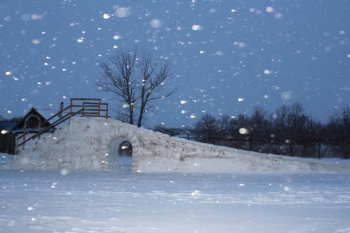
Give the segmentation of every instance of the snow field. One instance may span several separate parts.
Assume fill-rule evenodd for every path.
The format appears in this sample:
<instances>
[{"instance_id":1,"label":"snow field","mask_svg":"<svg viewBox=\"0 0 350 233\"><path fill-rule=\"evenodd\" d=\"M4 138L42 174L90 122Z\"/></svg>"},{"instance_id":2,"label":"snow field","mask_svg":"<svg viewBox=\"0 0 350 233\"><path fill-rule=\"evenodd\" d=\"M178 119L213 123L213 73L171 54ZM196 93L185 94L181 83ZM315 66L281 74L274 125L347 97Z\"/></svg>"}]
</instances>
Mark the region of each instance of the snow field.
<instances>
[{"instance_id":1,"label":"snow field","mask_svg":"<svg viewBox=\"0 0 350 233\"><path fill-rule=\"evenodd\" d=\"M275 232L350 232L349 218L350 214L350 174L341 173L261 174L225 174L159 173L145 174L131 172L125 158L118 169L106 171L68 171L63 174L58 171L28 171L0 170L0 232L143 232Z\"/></svg>"}]
</instances>

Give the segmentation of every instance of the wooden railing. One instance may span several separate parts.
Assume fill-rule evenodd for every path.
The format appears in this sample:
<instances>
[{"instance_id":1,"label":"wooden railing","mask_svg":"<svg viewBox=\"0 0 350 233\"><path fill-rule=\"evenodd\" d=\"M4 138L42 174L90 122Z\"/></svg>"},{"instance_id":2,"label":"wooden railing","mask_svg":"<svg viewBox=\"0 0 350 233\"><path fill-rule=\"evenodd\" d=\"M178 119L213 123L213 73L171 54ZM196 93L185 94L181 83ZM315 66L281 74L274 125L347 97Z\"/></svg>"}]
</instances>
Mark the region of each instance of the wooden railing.
<instances>
[{"instance_id":1,"label":"wooden railing","mask_svg":"<svg viewBox=\"0 0 350 233\"><path fill-rule=\"evenodd\" d=\"M34 126L31 130L27 131L24 130L23 134L18 137L19 141L22 137L24 141L17 145L18 147L22 146L23 150L25 147L25 143L34 138L39 137L44 133L48 132L67 120L69 120L74 116L79 115L82 117L103 117L108 118L108 103L102 103L101 99L95 98L70 98L70 105L63 109L63 102L61 105L61 110L43 122L40 123L41 127L39 125L36 129ZM55 121L47 127L42 127L46 124L50 122L51 119ZM27 138L26 139L26 135L31 133L35 133Z\"/></svg>"},{"instance_id":2,"label":"wooden railing","mask_svg":"<svg viewBox=\"0 0 350 233\"><path fill-rule=\"evenodd\" d=\"M70 101L70 113L75 114L81 114L82 117L87 117L85 116L92 117L104 117L108 118L108 103L103 103L102 104L101 99L95 98L71 98Z\"/></svg>"}]
</instances>

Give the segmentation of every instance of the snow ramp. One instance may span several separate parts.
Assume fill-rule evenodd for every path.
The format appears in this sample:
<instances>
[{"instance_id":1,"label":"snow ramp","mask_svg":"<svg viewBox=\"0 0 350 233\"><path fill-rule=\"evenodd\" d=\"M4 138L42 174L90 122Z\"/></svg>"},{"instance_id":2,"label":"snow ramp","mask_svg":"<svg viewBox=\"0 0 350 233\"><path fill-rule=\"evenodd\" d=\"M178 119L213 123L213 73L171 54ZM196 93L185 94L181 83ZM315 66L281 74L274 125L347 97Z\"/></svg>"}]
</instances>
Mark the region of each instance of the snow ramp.
<instances>
[{"instance_id":1,"label":"snow ramp","mask_svg":"<svg viewBox=\"0 0 350 233\"><path fill-rule=\"evenodd\" d=\"M68 170L83 169L98 170L113 169L117 168L118 151L122 142L128 141L132 146L132 171L137 172L189 172L224 173L247 172L269 172L280 171L284 172L305 171L332 172L350 172L350 164L337 159L330 160L305 159L252 152L196 142L174 137L147 129L141 128L112 119L75 117L71 119L70 124L64 126L52 134L47 134L31 146L17 154L13 161L2 166L6 168L36 170Z\"/></svg>"}]
</instances>

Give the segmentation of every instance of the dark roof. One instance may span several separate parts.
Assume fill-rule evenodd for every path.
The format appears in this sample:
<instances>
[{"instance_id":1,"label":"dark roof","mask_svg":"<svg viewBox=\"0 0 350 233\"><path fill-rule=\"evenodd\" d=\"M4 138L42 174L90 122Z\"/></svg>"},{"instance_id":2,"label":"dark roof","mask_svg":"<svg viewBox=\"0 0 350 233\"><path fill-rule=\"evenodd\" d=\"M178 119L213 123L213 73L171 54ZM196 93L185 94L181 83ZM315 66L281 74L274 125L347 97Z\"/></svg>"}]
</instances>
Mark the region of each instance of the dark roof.
<instances>
[{"instance_id":1,"label":"dark roof","mask_svg":"<svg viewBox=\"0 0 350 233\"><path fill-rule=\"evenodd\" d=\"M40 121L40 128L51 126L51 123L48 122L45 117L42 116L35 108L31 108L31 109L16 125L12 128L11 132L16 133L21 133L24 131L24 127L26 124L26 131L28 131L32 129L33 128L37 128ZM39 130L34 130L33 133L35 133Z\"/></svg>"}]
</instances>

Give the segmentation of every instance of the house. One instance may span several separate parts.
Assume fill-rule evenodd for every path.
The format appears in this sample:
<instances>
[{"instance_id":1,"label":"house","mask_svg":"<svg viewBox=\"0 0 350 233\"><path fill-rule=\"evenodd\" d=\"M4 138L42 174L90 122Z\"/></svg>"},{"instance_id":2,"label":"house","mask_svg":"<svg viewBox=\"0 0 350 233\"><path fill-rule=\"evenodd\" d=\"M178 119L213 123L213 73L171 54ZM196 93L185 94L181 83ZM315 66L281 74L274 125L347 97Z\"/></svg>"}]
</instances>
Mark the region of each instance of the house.
<instances>
[{"instance_id":1,"label":"house","mask_svg":"<svg viewBox=\"0 0 350 233\"><path fill-rule=\"evenodd\" d=\"M12 154L16 154L17 148L18 145L22 143L28 138L34 134L38 133L41 130L45 128L50 128L49 132L51 132L55 130L55 129L47 119L40 114L35 108L32 108L20 121L16 123L8 133L7 131L7 149L6 153Z\"/></svg>"},{"instance_id":2,"label":"house","mask_svg":"<svg viewBox=\"0 0 350 233\"><path fill-rule=\"evenodd\" d=\"M45 128L51 126L51 125L46 119L46 118L41 115L35 108L31 108L31 109L16 125L12 128L10 132L16 134L23 134L24 132L37 133L40 129Z\"/></svg>"}]
</instances>

